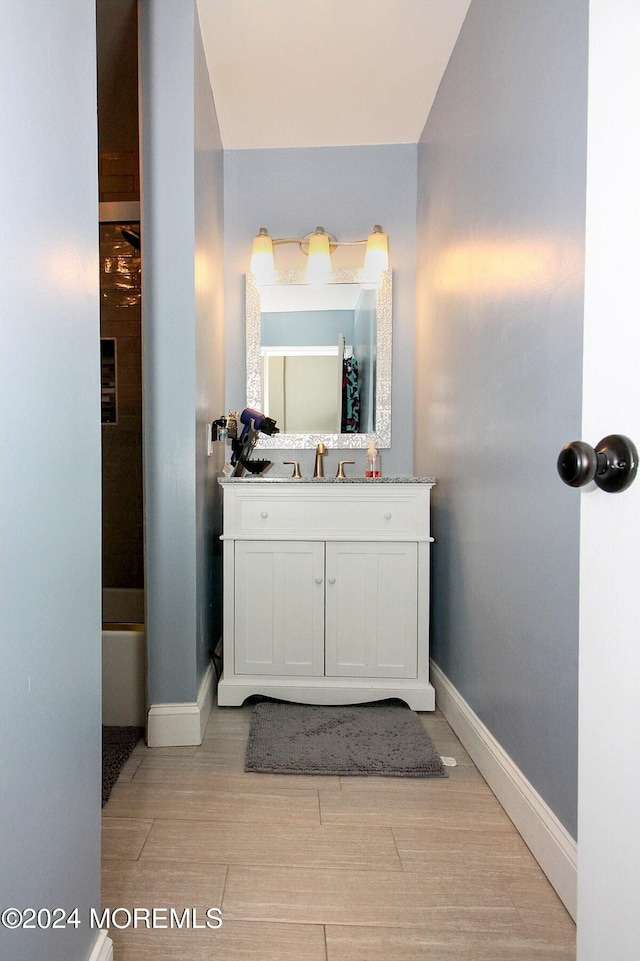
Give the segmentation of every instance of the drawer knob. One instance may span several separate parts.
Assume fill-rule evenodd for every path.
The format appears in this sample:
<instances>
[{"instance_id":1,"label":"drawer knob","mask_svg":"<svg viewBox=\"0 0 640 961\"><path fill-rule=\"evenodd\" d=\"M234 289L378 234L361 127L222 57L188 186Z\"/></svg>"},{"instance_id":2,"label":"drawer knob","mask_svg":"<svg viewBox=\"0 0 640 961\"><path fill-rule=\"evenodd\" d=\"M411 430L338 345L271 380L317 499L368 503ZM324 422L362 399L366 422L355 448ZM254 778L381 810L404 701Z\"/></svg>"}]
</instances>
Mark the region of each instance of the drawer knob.
<instances>
[{"instance_id":1,"label":"drawer knob","mask_svg":"<svg viewBox=\"0 0 640 961\"><path fill-rule=\"evenodd\" d=\"M330 577L329 579L329 583L331 584L335 584L336 582L336 578L334 577Z\"/></svg>"},{"instance_id":2,"label":"drawer knob","mask_svg":"<svg viewBox=\"0 0 640 961\"><path fill-rule=\"evenodd\" d=\"M268 518L268 512L266 511L262 511L261 513L261 517L264 519Z\"/></svg>"},{"instance_id":3,"label":"drawer knob","mask_svg":"<svg viewBox=\"0 0 640 961\"><path fill-rule=\"evenodd\" d=\"M384 513L384 518L388 520L391 519L392 515L390 511L389 513L388 511Z\"/></svg>"},{"instance_id":4,"label":"drawer knob","mask_svg":"<svg viewBox=\"0 0 640 961\"><path fill-rule=\"evenodd\" d=\"M323 580L323 578L319 576L318 575L315 579L316 584L322 584Z\"/></svg>"}]
</instances>

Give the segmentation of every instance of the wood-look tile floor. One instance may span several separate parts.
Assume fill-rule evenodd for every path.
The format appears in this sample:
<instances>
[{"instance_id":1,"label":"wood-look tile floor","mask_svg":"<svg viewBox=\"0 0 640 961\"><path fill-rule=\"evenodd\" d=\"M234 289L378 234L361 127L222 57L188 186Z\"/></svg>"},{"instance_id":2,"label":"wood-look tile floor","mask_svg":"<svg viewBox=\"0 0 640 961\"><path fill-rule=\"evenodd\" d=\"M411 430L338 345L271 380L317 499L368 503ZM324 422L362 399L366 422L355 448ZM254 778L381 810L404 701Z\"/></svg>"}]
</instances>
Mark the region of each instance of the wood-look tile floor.
<instances>
[{"instance_id":1,"label":"wood-look tile floor","mask_svg":"<svg viewBox=\"0 0 640 961\"><path fill-rule=\"evenodd\" d=\"M220 908L221 927L147 927L144 914L134 928L123 911L115 915L122 928L111 927L115 961L423 961L563 961L575 958L575 925L512 824L440 713L420 715L440 754L457 758L446 779L283 776L244 773L244 756L252 705L239 708L214 708L201 747L149 749L141 742L127 763L103 812L103 908L161 908L158 923L168 925L171 907L183 922L183 908L194 908L196 924L206 924L206 908Z\"/></svg>"}]
</instances>

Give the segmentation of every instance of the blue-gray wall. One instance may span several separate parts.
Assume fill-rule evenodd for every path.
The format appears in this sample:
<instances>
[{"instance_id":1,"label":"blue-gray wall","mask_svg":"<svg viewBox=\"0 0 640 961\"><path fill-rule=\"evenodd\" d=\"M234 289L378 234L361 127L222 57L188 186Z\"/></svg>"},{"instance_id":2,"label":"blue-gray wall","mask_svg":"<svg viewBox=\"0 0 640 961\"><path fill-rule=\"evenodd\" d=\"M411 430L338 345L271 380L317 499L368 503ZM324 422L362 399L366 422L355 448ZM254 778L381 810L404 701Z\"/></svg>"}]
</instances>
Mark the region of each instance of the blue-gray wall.
<instances>
[{"instance_id":1,"label":"blue-gray wall","mask_svg":"<svg viewBox=\"0 0 640 961\"><path fill-rule=\"evenodd\" d=\"M142 147L143 293L145 458L146 606L149 704L195 701L211 648L215 645L216 604L211 566L216 489L214 478L217 458L207 458L207 423L219 415L223 396L224 373L222 315L223 291L222 260L223 250L222 149L198 26L195 0L144 0L140 3Z\"/></svg>"},{"instance_id":2,"label":"blue-gray wall","mask_svg":"<svg viewBox=\"0 0 640 961\"><path fill-rule=\"evenodd\" d=\"M347 343L353 343L354 327L354 310L344 310L263 312L261 323L261 346L337 346L339 333L343 333Z\"/></svg>"},{"instance_id":3,"label":"blue-gray wall","mask_svg":"<svg viewBox=\"0 0 640 961\"><path fill-rule=\"evenodd\" d=\"M267 227L272 237L302 237L321 225L340 240L364 239L376 223L381 224L389 236L390 259L393 272L393 297L392 448L382 451L382 469L387 476L413 473L412 429L415 280L415 228L417 144L346 147L239 150L224 151L225 191L226 405L232 409L242 409L246 401L244 278L249 266L252 239L262 225ZM280 461L295 456L305 473L313 469L314 451L271 450L268 455L274 462L273 472L288 473L290 468L281 468ZM324 462L327 475L338 465L338 451L330 452ZM365 450L352 452L357 464L352 471L364 470ZM363 257L364 248L355 248L354 258ZM286 248L276 248L276 259L284 256Z\"/></svg>"},{"instance_id":4,"label":"blue-gray wall","mask_svg":"<svg viewBox=\"0 0 640 961\"><path fill-rule=\"evenodd\" d=\"M0 190L2 223L0 261L0 517L0 907L79 907L80 926L60 930L0 931L0 957L5 961L78 961L88 957L99 932L89 926L89 909L100 905L101 687L101 516L99 340L99 298L95 0L4 0L0 6Z\"/></svg>"},{"instance_id":5,"label":"blue-gray wall","mask_svg":"<svg viewBox=\"0 0 640 961\"><path fill-rule=\"evenodd\" d=\"M224 463L223 445L214 445L212 457L207 457L207 440L211 422L224 411L224 287L223 254L224 240L223 149L196 10L194 29L195 61L194 115L195 119L195 295L196 321L196 396L195 400L196 490L197 650L197 672L199 680L208 666L211 651L222 633L222 547L219 537L222 530L222 490L216 479Z\"/></svg>"},{"instance_id":6,"label":"blue-gray wall","mask_svg":"<svg viewBox=\"0 0 640 961\"><path fill-rule=\"evenodd\" d=\"M416 472L435 473L432 648L435 661L569 830L576 832L579 500L558 480L555 463L563 443L580 436L586 135L588 4L579 0L473 0L419 144L415 450Z\"/></svg>"}]
</instances>

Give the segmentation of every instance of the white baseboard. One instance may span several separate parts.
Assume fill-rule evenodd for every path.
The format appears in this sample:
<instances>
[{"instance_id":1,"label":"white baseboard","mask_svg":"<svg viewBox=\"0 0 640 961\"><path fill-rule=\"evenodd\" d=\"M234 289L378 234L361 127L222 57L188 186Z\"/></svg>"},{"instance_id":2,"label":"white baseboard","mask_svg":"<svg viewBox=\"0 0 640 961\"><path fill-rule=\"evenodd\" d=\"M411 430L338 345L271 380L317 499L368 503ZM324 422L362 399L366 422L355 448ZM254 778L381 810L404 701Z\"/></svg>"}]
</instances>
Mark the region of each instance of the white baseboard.
<instances>
[{"instance_id":1,"label":"white baseboard","mask_svg":"<svg viewBox=\"0 0 640 961\"><path fill-rule=\"evenodd\" d=\"M577 884L577 844L545 802L436 664L432 662L430 678L436 690L436 704L458 737L528 846L574 920L576 916Z\"/></svg>"},{"instance_id":2,"label":"white baseboard","mask_svg":"<svg viewBox=\"0 0 640 961\"><path fill-rule=\"evenodd\" d=\"M213 705L214 689L214 672L211 660L200 685L197 702L155 704L151 706L148 713L147 734L147 743L149 747L190 746L201 744L208 719Z\"/></svg>"},{"instance_id":3,"label":"white baseboard","mask_svg":"<svg viewBox=\"0 0 640 961\"><path fill-rule=\"evenodd\" d=\"M106 930L100 930L98 934L92 950L87 961L113 961L113 943L109 937Z\"/></svg>"}]
</instances>

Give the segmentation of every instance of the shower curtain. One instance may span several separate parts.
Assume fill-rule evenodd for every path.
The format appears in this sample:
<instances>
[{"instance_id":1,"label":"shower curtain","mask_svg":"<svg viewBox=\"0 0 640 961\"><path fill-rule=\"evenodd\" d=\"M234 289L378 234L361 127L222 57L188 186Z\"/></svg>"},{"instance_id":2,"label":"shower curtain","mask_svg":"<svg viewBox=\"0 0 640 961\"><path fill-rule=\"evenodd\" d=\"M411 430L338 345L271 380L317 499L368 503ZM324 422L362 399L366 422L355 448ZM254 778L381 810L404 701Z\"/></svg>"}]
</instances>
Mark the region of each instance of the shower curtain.
<instances>
[{"instance_id":1,"label":"shower curtain","mask_svg":"<svg viewBox=\"0 0 640 961\"><path fill-rule=\"evenodd\" d=\"M342 412L341 421L341 433L359 432L360 426L360 410L357 360L353 357L344 357L343 362Z\"/></svg>"}]
</instances>

